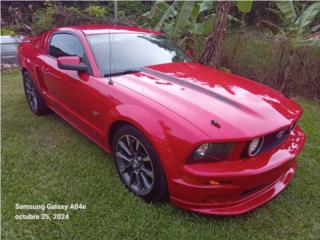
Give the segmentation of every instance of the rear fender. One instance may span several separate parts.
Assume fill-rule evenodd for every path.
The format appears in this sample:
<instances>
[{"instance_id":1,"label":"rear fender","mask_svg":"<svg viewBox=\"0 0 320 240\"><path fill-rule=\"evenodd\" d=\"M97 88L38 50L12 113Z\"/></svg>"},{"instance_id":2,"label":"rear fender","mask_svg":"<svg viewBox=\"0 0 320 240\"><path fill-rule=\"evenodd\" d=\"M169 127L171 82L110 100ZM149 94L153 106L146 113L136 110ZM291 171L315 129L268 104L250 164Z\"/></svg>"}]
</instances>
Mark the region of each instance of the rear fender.
<instances>
[{"instance_id":1,"label":"rear fender","mask_svg":"<svg viewBox=\"0 0 320 240\"><path fill-rule=\"evenodd\" d=\"M31 43L23 43L19 45L18 55L18 59L20 67L22 71L22 73L26 70L31 76L35 84L35 85L39 92L41 94L43 90L46 90L43 80L43 78L40 67L41 63L39 58L37 57L39 53L39 49L34 49Z\"/></svg>"}]
</instances>

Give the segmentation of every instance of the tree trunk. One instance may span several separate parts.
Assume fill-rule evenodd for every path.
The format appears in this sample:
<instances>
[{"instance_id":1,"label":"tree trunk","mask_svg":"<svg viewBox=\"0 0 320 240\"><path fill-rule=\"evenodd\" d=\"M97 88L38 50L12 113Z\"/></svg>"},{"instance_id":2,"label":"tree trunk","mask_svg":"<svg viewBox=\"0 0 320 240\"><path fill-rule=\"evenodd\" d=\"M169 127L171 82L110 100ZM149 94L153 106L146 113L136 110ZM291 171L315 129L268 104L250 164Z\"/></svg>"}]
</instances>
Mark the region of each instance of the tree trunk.
<instances>
[{"instance_id":1,"label":"tree trunk","mask_svg":"<svg viewBox=\"0 0 320 240\"><path fill-rule=\"evenodd\" d=\"M213 31L207 39L205 44L205 48L203 53L200 59L200 62L206 65L211 66L215 68L219 67L221 55L223 49L223 45L224 39L225 34L228 21L228 13L230 8L231 2L229 1L219 1L216 10L217 21L216 23Z\"/></svg>"},{"instance_id":2,"label":"tree trunk","mask_svg":"<svg viewBox=\"0 0 320 240\"><path fill-rule=\"evenodd\" d=\"M280 91L284 93L289 96L290 94L290 83L294 82L293 81L292 71L293 65L293 58L295 54L295 50L293 49L292 48L289 52L289 57L288 61L285 66L284 69L284 76L282 80L282 85L281 83Z\"/></svg>"}]
</instances>

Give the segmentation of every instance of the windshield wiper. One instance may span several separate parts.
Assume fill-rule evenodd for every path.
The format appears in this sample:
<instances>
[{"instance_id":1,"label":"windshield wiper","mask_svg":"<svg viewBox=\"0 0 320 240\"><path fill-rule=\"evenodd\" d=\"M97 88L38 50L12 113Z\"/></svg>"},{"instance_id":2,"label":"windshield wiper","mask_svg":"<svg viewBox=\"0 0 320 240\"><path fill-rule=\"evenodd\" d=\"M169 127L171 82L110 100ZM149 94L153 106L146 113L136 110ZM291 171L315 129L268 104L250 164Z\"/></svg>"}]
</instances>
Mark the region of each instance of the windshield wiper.
<instances>
[{"instance_id":1,"label":"windshield wiper","mask_svg":"<svg viewBox=\"0 0 320 240\"><path fill-rule=\"evenodd\" d=\"M116 72L109 73L104 75L104 77L116 76L128 74L133 73L139 72L142 70L140 69L131 69L127 70Z\"/></svg>"}]
</instances>

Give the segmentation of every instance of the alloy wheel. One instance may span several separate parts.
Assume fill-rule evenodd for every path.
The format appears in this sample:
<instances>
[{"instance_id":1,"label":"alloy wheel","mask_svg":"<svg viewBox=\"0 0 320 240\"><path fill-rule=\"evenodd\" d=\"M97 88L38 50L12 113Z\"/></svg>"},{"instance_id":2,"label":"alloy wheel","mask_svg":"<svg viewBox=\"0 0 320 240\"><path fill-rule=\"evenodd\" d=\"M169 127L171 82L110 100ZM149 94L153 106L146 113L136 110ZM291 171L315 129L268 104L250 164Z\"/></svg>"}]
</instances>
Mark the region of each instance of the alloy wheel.
<instances>
[{"instance_id":1,"label":"alloy wheel","mask_svg":"<svg viewBox=\"0 0 320 240\"><path fill-rule=\"evenodd\" d=\"M27 98L27 100L30 106L33 111L36 111L38 107L38 103L36 94L36 90L34 85L31 80L30 77L26 76L25 75L24 84L25 91Z\"/></svg>"},{"instance_id":2,"label":"alloy wheel","mask_svg":"<svg viewBox=\"0 0 320 240\"><path fill-rule=\"evenodd\" d=\"M131 135L125 135L120 137L116 145L116 153L115 157L118 170L123 181L128 188L135 193L141 196L148 194L152 189L154 182L154 171L152 162L148 153L145 147L138 139Z\"/></svg>"}]
</instances>

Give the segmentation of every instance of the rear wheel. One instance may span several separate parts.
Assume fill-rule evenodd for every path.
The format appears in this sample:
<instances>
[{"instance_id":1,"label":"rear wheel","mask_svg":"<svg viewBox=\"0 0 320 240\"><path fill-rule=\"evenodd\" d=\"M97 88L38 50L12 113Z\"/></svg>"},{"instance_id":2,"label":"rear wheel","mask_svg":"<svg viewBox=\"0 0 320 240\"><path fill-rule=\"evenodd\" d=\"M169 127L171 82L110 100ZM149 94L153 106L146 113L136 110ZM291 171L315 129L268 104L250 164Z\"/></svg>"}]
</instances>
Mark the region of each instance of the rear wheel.
<instances>
[{"instance_id":1,"label":"rear wheel","mask_svg":"<svg viewBox=\"0 0 320 240\"><path fill-rule=\"evenodd\" d=\"M37 115L42 115L47 113L50 111L48 107L46 105L44 100L41 96L36 88L33 80L28 72L24 72L23 75L23 82L26 98L29 106L32 112Z\"/></svg>"},{"instance_id":2,"label":"rear wheel","mask_svg":"<svg viewBox=\"0 0 320 240\"><path fill-rule=\"evenodd\" d=\"M157 154L150 143L142 133L135 128L129 125L125 125L116 132L113 142L113 154L116 164L117 170L122 181L129 191L130 191L142 198L146 201L151 202L149 201L155 202L164 199L167 195L167 184L165 176Z\"/></svg>"}]
</instances>

